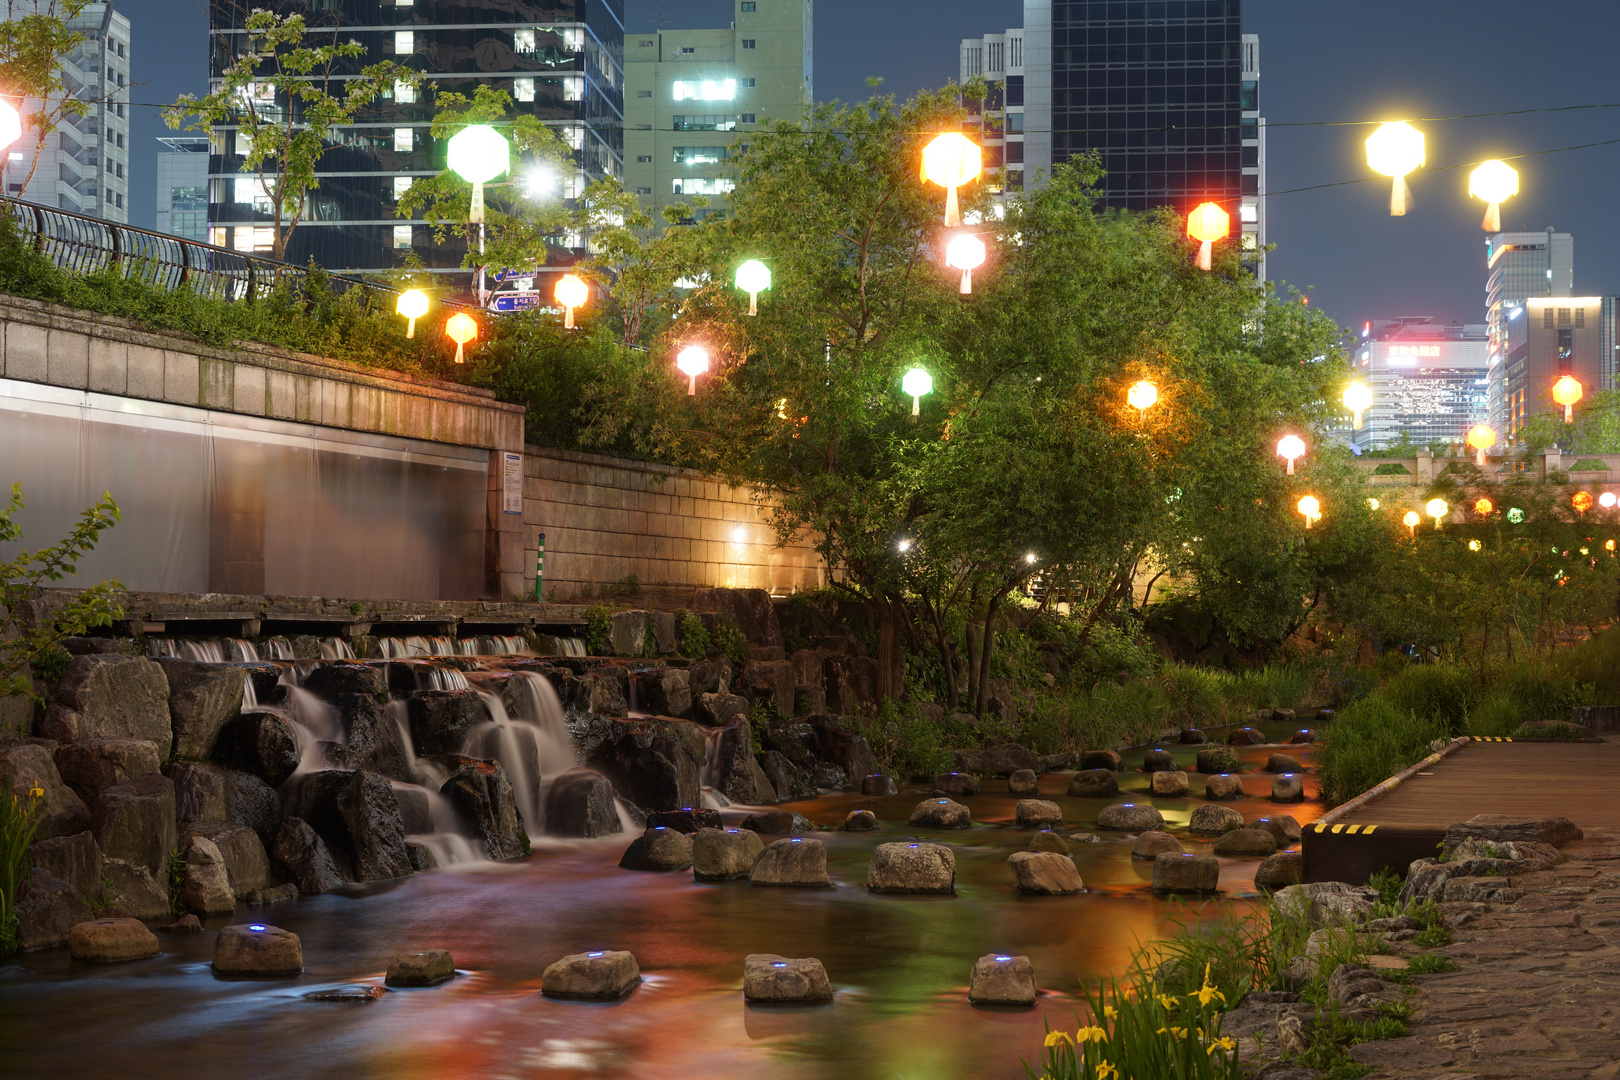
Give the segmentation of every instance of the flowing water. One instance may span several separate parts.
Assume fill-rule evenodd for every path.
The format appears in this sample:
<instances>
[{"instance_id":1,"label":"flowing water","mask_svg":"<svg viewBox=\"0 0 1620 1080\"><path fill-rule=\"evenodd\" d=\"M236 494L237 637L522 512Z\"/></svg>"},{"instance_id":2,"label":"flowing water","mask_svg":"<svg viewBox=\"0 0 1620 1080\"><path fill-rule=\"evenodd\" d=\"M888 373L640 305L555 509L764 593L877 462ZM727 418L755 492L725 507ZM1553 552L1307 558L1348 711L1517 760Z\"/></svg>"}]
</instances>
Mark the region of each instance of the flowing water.
<instances>
[{"instance_id":1,"label":"flowing water","mask_svg":"<svg viewBox=\"0 0 1620 1080\"><path fill-rule=\"evenodd\" d=\"M1029 832L1012 827L1015 799L990 779L985 794L959 798L973 808L973 828L924 836L953 846L958 862L954 897L875 896L861 886L875 844L920 834L905 823L925 789L880 799L840 793L786 805L822 825L837 825L851 808L873 809L882 824L876 833L823 832L835 889L805 890L695 884L689 873L652 874L617 869L630 834L589 841L540 840L532 857L505 864L486 863L210 918L206 928L255 920L288 928L301 936L306 970L295 980L221 980L209 972L213 935L162 935L159 958L105 967L78 964L60 948L0 962L0 1076L107 1078L177 1075L397 1080L568 1078L842 1080L1014 1080L1039 1053L1044 1024L1073 1026L1080 984L1124 969L1137 943L1174 932L1176 920L1248 908L1256 859L1223 860L1223 898L1188 910L1149 893L1150 864L1130 859L1128 836L1104 833L1102 843L1073 845L1089 893L1076 897L1024 898L1013 892L1005 858L1028 844ZM543 968L564 954L596 949L630 949L639 959L645 982L621 1003L587 1004L549 1000L538 994ZM833 1004L813 1007L748 1007L741 998L742 958L753 951L819 957L837 990ZM342 984L380 985L390 957L435 946L451 950L460 975L442 987L392 992L369 1004L316 1003L303 995ZM992 951L1030 955L1044 996L1033 1010L976 1009L965 1001L967 976L976 957ZM1228 803L1250 819L1283 812L1309 822L1322 812L1317 801L1279 807L1268 800L1270 775L1258 771L1271 751L1309 755L1309 747L1241 747L1247 799ZM1065 809L1065 832L1089 828L1108 799L1068 798L1069 772L1041 777L1042 793ZM1192 800L1153 799L1178 833L1200 802L1201 779L1194 774ZM1146 774L1125 771L1121 799L1150 800ZM555 732L535 724L539 760L552 776ZM300 721L318 727L325 718L295 694ZM509 734L493 717L483 738L502 745ZM1196 747L1168 747L1189 770ZM733 806L722 813L734 826L749 809ZM1286 738L1289 728L1267 725L1269 737Z\"/></svg>"}]
</instances>

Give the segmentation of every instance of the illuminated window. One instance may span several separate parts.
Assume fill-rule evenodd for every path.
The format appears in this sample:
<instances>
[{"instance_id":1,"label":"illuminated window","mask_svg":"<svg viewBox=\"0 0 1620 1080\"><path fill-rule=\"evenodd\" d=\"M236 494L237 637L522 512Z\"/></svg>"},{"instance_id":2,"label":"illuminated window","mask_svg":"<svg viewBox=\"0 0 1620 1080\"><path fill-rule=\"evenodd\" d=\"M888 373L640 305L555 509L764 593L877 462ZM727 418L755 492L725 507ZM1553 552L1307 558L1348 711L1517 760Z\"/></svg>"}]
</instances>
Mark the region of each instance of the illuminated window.
<instances>
[{"instance_id":1,"label":"illuminated window","mask_svg":"<svg viewBox=\"0 0 1620 1080\"><path fill-rule=\"evenodd\" d=\"M724 80L676 80L673 85L673 96L675 101L692 100L704 101L723 100L734 100L736 95L736 79L726 79Z\"/></svg>"},{"instance_id":2,"label":"illuminated window","mask_svg":"<svg viewBox=\"0 0 1620 1080\"><path fill-rule=\"evenodd\" d=\"M396 101L402 104L414 103L417 99L416 86L411 83L397 80L394 85L394 96Z\"/></svg>"},{"instance_id":3,"label":"illuminated window","mask_svg":"<svg viewBox=\"0 0 1620 1080\"><path fill-rule=\"evenodd\" d=\"M683 165L715 164L725 161L727 157L727 148L723 146L707 146L703 147L675 147L673 151L673 163Z\"/></svg>"},{"instance_id":4,"label":"illuminated window","mask_svg":"<svg viewBox=\"0 0 1620 1080\"><path fill-rule=\"evenodd\" d=\"M414 144L414 128L395 128L394 133L394 151L399 152L412 152Z\"/></svg>"},{"instance_id":5,"label":"illuminated window","mask_svg":"<svg viewBox=\"0 0 1620 1080\"><path fill-rule=\"evenodd\" d=\"M413 231L412 226L408 225L396 225L392 227L393 247L397 250L412 248Z\"/></svg>"},{"instance_id":6,"label":"illuminated window","mask_svg":"<svg viewBox=\"0 0 1620 1080\"><path fill-rule=\"evenodd\" d=\"M678 178L673 181L673 193L679 195L713 195L730 193L734 187L734 181L727 178Z\"/></svg>"},{"instance_id":7,"label":"illuminated window","mask_svg":"<svg viewBox=\"0 0 1620 1080\"><path fill-rule=\"evenodd\" d=\"M1256 223L1258 220L1258 207L1257 203L1249 201L1244 201L1240 206L1240 221L1246 223Z\"/></svg>"},{"instance_id":8,"label":"illuminated window","mask_svg":"<svg viewBox=\"0 0 1620 1080\"><path fill-rule=\"evenodd\" d=\"M234 231L234 249L243 252L260 252L274 250L273 227L251 227L237 226Z\"/></svg>"},{"instance_id":9,"label":"illuminated window","mask_svg":"<svg viewBox=\"0 0 1620 1080\"><path fill-rule=\"evenodd\" d=\"M223 247L227 246L228 240L228 229L224 227L212 227L209 231L208 242L217 247Z\"/></svg>"},{"instance_id":10,"label":"illuminated window","mask_svg":"<svg viewBox=\"0 0 1620 1080\"><path fill-rule=\"evenodd\" d=\"M414 31L394 31L394 53L399 54L409 54L414 52Z\"/></svg>"},{"instance_id":11,"label":"illuminated window","mask_svg":"<svg viewBox=\"0 0 1620 1080\"><path fill-rule=\"evenodd\" d=\"M514 51L518 53L533 53L535 49L535 31L531 29L519 29L514 32Z\"/></svg>"},{"instance_id":12,"label":"illuminated window","mask_svg":"<svg viewBox=\"0 0 1620 1080\"><path fill-rule=\"evenodd\" d=\"M393 194L396 201L408 191L412 186L414 181L412 177L404 176L395 176L392 182L393 190Z\"/></svg>"},{"instance_id":13,"label":"illuminated window","mask_svg":"<svg viewBox=\"0 0 1620 1080\"><path fill-rule=\"evenodd\" d=\"M672 119L673 131L730 131L735 129L736 119L733 115L675 115Z\"/></svg>"},{"instance_id":14,"label":"illuminated window","mask_svg":"<svg viewBox=\"0 0 1620 1080\"><path fill-rule=\"evenodd\" d=\"M535 83L534 78L518 78L514 80L514 100L525 102L532 102L535 98Z\"/></svg>"}]
</instances>

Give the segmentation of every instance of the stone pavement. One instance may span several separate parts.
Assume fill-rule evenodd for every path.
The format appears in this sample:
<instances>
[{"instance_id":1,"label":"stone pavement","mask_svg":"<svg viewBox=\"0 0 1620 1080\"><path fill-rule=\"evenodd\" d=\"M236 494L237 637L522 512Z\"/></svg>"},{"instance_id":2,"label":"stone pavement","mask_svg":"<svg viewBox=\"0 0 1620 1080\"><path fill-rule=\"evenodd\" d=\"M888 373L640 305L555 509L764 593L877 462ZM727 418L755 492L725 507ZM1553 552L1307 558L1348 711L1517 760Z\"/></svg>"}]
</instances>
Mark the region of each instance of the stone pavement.
<instances>
[{"instance_id":1,"label":"stone pavement","mask_svg":"<svg viewBox=\"0 0 1620 1080\"><path fill-rule=\"evenodd\" d=\"M1588 829L1584 838L1563 848L1565 859L1550 869L1513 877L1508 885L1521 893L1512 903L1489 903L1452 930L1452 944L1434 951L1457 960L1459 971L1413 978L1418 988L1408 1037L1354 1046L1351 1056L1374 1069L1373 1077L1385 1080L1492 1080L1511 1077L1538 1080L1609 1080L1620 1075L1620 834Z\"/></svg>"}]
</instances>

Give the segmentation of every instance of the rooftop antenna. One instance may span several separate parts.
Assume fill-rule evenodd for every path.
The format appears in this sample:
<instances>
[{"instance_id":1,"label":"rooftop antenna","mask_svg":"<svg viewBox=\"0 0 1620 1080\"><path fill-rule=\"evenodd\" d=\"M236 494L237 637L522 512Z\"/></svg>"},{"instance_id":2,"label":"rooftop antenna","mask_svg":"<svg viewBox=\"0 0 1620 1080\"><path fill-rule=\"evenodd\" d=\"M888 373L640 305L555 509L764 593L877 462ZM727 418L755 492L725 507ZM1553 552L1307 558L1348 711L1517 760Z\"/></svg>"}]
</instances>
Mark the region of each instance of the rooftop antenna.
<instances>
[{"instance_id":1,"label":"rooftop antenna","mask_svg":"<svg viewBox=\"0 0 1620 1080\"><path fill-rule=\"evenodd\" d=\"M664 30L666 21L668 8L667 5L660 5L656 8L658 15L658 28L660 32Z\"/></svg>"}]
</instances>

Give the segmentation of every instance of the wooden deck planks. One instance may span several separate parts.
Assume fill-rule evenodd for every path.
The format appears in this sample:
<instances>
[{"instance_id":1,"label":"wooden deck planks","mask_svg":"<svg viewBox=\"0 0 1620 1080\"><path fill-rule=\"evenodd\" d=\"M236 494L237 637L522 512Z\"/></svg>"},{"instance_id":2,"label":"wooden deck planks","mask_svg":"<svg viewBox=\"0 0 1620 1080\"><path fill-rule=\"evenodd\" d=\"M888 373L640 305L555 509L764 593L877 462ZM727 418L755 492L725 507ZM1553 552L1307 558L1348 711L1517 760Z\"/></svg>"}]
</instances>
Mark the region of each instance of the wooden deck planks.
<instances>
[{"instance_id":1,"label":"wooden deck planks","mask_svg":"<svg viewBox=\"0 0 1620 1080\"><path fill-rule=\"evenodd\" d=\"M1376 801L1342 819L1345 823L1442 828L1480 814L1517 814L1566 817L1582 828L1620 828L1620 794L1612 779L1620 769L1620 743L1503 743L1470 744Z\"/></svg>"}]
</instances>

